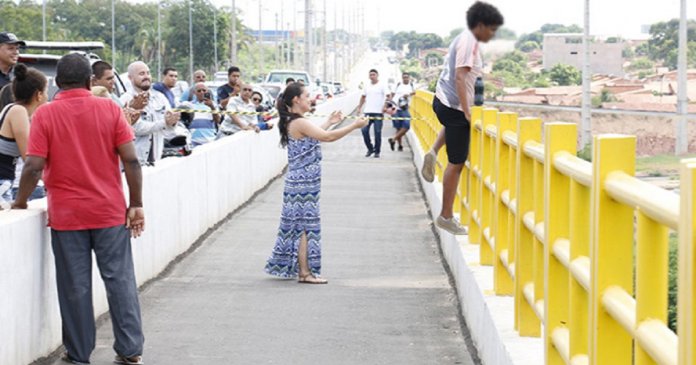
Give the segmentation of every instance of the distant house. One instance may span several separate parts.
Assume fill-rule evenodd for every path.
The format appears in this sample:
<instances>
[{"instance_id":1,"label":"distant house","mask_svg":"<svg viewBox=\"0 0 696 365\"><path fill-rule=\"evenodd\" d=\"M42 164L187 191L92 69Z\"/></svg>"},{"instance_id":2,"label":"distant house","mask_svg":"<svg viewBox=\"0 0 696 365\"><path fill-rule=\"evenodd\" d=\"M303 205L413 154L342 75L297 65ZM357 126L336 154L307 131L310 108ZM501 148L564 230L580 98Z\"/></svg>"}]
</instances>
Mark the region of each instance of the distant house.
<instances>
[{"instance_id":1,"label":"distant house","mask_svg":"<svg viewBox=\"0 0 696 365\"><path fill-rule=\"evenodd\" d=\"M583 59L583 49L582 40L583 34L575 33L548 33L544 34L543 49L543 67L547 70L560 63L571 65L582 71ZM590 45L591 72L595 74L601 74L619 76L624 76L622 51L625 45L623 41L615 43L608 43L600 42L595 40Z\"/></svg>"}]
</instances>

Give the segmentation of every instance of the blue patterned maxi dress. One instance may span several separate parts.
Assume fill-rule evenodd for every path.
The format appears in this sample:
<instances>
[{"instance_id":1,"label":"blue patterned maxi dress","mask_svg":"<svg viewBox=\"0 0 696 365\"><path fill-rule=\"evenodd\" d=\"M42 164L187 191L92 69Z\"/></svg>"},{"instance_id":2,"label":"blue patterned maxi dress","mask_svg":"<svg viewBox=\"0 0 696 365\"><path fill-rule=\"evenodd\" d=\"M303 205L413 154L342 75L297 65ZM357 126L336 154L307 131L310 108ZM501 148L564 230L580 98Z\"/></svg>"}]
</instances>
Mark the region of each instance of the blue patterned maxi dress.
<instances>
[{"instance_id":1,"label":"blue patterned maxi dress","mask_svg":"<svg viewBox=\"0 0 696 365\"><path fill-rule=\"evenodd\" d=\"M306 232L308 247L308 262L312 275L319 276L321 267L321 249L320 245L321 235L319 197L320 199L321 168L320 163L322 158L319 140L306 137L301 139L290 138L287 146L288 152L288 170L286 175L280 224L274 249L266 264L265 271L269 274L285 278L292 278L297 276L299 271L298 252L302 233Z\"/></svg>"}]
</instances>

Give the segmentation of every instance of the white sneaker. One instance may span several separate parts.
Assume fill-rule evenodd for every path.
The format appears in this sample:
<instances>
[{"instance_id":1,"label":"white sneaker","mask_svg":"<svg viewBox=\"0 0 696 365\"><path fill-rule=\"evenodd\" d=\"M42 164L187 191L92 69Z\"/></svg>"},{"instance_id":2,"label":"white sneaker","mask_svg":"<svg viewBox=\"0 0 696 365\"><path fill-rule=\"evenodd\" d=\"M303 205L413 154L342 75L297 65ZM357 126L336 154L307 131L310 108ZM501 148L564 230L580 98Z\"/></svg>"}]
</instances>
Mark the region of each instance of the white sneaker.
<instances>
[{"instance_id":1,"label":"white sneaker","mask_svg":"<svg viewBox=\"0 0 696 365\"><path fill-rule=\"evenodd\" d=\"M453 218L447 219L439 215L435 222L438 227L443 229L454 235L467 235L468 232L466 227L462 225Z\"/></svg>"},{"instance_id":2,"label":"white sneaker","mask_svg":"<svg viewBox=\"0 0 696 365\"><path fill-rule=\"evenodd\" d=\"M431 151L425 154L422 168L421 173L424 179L428 182L433 182L434 180L436 160L436 155Z\"/></svg>"}]
</instances>

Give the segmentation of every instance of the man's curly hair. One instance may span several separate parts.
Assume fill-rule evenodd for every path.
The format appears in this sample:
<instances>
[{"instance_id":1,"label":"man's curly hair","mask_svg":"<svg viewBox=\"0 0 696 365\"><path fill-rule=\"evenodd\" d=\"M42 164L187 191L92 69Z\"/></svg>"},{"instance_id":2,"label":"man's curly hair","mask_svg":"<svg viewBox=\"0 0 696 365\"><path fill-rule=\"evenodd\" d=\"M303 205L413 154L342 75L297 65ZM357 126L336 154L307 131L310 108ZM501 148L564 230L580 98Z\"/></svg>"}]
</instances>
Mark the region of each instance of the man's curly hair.
<instances>
[{"instance_id":1,"label":"man's curly hair","mask_svg":"<svg viewBox=\"0 0 696 365\"><path fill-rule=\"evenodd\" d=\"M504 19L502 15L496 7L485 2L477 1L467 10L467 24L469 29L473 29L481 23L485 26L499 26L504 24Z\"/></svg>"}]
</instances>

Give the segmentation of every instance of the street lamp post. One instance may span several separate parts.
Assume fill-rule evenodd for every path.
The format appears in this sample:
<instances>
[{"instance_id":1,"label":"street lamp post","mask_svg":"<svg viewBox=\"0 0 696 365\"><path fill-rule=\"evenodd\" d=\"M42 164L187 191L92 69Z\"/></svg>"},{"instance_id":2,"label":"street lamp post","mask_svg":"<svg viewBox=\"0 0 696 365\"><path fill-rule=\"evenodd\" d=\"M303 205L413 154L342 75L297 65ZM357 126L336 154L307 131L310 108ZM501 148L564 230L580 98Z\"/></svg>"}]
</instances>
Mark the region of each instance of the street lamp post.
<instances>
[{"instance_id":1,"label":"street lamp post","mask_svg":"<svg viewBox=\"0 0 696 365\"><path fill-rule=\"evenodd\" d=\"M686 5L686 0L681 0L680 5L679 40L678 41L678 90L677 111L676 136L676 145L675 151L677 155L688 153L687 114L688 105L687 90L687 75L686 71L687 65L687 28Z\"/></svg>"},{"instance_id":2,"label":"street lamp post","mask_svg":"<svg viewBox=\"0 0 696 365\"><path fill-rule=\"evenodd\" d=\"M264 57L263 42L262 11L263 13L262 6L262 2L263 1L259 0L259 35L258 39L259 47L259 66L258 64L259 70L259 74L263 74L264 66Z\"/></svg>"},{"instance_id":3,"label":"street lamp post","mask_svg":"<svg viewBox=\"0 0 696 365\"><path fill-rule=\"evenodd\" d=\"M191 0L188 0L189 31L189 77L191 81L191 84L193 84L193 50L192 27L192 17Z\"/></svg>"},{"instance_id":4,"label":"street lamp post","mask_svg":"<svg viewBox=\"0 0 696 365\"><path fill-rule=\"evenodd\" d=\"M161 52L162 48L161 43L161 1L158 0L157 7L157 74L161 76Z\"/></svg>"},{"instance_id":5,"label":"street lamp post","mask_svg":"<svg viewBox=\"0 0 696 365\"><path fill-rule=\"evenodd\" d=\"M312 17L312 13L313 15L311 0L305 0L305 60L305 70L311 75L313 75L313 40Z\"/></svg>"},{"instance_id":6,"label":"street lamp post","mask_svg":"<svg viewBox=\"0 0 696 365\"><path fill-rule=\"evenodd\" d=\"M236 64L236 53L237 49L236 34L236 11L235 0L232 0L231 19L231 55L231 60L230 58L231 66Z\"/></svg>"},{"instance_id":7,"label":"street lamp post","mask_svg":"<svg viewBox=\"0 0 696 365\"><path fill-rule=\"evenodd\" d=\"M217 25L217 9L214 5L213 8L214 28L213 26L214 34L214 72L217 72L219 67L218 60L218 46Z\"/></svg>"}]
</instances>

